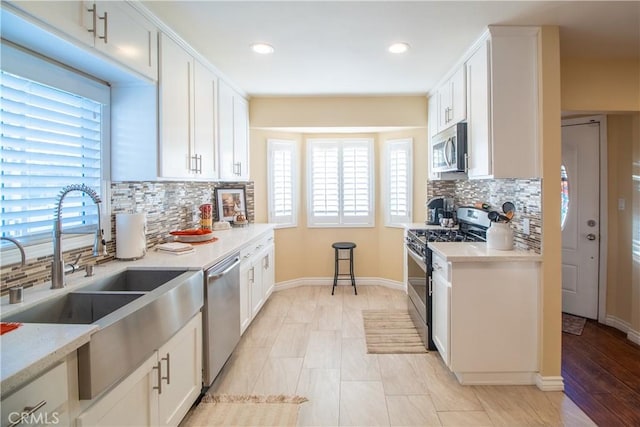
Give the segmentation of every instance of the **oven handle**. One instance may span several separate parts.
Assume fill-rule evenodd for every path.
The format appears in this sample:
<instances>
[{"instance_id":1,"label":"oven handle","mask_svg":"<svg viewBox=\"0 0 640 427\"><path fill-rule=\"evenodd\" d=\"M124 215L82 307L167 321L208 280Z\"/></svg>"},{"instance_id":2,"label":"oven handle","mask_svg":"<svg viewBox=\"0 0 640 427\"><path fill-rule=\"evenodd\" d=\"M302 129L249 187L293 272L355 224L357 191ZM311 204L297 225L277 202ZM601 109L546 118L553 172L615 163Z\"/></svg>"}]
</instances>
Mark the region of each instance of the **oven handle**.
<instances>
[{"instance_id":1,"label":"oven handle","mask_svg":"<svg viewBox=\"0 0 640 427\"><path fill-rule=\"evenodd\" d=\"M425 273L427 272L427 268L425 263L422 257L411 249L409 246L406 246L407 251L408 255L412 258Z\"/></svg>"}]
</instances>

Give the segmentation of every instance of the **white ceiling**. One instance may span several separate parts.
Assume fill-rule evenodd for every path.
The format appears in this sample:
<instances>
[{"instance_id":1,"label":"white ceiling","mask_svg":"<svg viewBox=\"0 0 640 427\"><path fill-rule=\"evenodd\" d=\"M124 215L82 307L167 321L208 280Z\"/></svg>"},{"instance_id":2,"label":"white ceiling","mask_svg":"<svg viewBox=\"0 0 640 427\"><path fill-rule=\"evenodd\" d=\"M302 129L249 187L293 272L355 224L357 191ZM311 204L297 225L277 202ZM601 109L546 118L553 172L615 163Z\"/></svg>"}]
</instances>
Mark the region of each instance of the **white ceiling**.
<instances>
[{"instance_id":1,"label":"white ceiling","mask_svg":"<svg viewBox=\"0 0 640 427\"><path fill-rule=\"evenodd\" d=\"M543 1L463 1L378 1L356 2L343 0L330 2L316 1L256 1L143 1L144 5L251 96L263 96L424 94L433 88L437 82L489 25L559 25L562 55L578 57L640 58L640 1L613 2ZM258 41L272 44L275 48L275 54L262 56L250 51L250 45ZM386 47L394 41L406 41L412 46L404 56L387 53Z\"/></svg>"}]
</instances>

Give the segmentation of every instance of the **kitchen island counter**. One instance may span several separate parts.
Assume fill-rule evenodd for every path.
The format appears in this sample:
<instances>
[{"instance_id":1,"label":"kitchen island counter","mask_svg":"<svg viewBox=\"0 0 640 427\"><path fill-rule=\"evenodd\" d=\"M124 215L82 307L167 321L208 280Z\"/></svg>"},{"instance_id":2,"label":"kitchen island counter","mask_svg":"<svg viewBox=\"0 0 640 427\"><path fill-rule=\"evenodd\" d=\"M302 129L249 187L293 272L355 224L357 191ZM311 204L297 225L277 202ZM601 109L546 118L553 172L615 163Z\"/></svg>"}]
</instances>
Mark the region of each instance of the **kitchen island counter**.
<instances>
[{"instance_id":1,"label":"kitchen island counter","mask_svg":"<svg viewBox=\"0 0 640 427\"><path fill-rule=\"evenodd\" d=\"M511 261L534 262L542 262L542 256L534 252L519 250L512 250L508 251L492 249L488 248L486 242L429 242L428 247L435 253L442 257L448 262L507 262Z\"/></svg>"}]
</instances>

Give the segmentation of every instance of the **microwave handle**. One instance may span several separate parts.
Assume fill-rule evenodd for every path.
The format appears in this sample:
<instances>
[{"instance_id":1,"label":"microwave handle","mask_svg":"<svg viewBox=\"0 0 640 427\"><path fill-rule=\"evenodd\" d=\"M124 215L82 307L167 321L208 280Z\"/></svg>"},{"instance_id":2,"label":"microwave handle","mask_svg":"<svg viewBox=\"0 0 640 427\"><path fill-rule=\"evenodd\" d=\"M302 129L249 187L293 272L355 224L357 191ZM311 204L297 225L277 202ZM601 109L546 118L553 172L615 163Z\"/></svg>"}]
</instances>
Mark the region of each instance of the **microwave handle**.
<instances>
[{"instance_id":1,"label":"microwave handle","mask_svg":"<svg viewBox=\"0 0 640 427\"><path fill-rule=\"evenodd\" d=\"M452 159L449 158L449 146L454 144L452 138L448 138L444 146L444 153L445 161L449 167L452 165Z\"/></svg>"}]
</instances>

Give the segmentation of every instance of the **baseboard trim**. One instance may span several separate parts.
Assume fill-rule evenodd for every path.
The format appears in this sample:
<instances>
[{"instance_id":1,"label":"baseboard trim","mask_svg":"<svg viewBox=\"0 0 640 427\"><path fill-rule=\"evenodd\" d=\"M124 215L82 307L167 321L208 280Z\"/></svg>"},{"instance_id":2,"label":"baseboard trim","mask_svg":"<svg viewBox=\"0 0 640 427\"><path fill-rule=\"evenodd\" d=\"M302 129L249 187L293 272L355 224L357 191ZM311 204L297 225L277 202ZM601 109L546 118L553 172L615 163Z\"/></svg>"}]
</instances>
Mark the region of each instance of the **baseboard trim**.
<instances>
[{"instance_id":1,"label":"baseboard trim","mask_svg":"<svg viewBox=\"0 0 640 427\"><path fill-rule=\"evenodd\" d=\"M538 388L543 391L564 391L564 382L562 376L544 376L537 374L535 379L535 383Z\"/></svg>"},{"instance_id":2,"label":"baseboard trim","mask_svg":"<svg viewBox=\"0 0 640 427\"><path fill-rule=\"evenodd\" d=\"M629 329L627 332L627 339L628 339L634 343L640 345L640 331L636 331L630 328Z\"/></svg>"},{"instance_id":3,"label":"baseboard trim","mask_svg":"<svg viewBox=\"0 0 640 427\"><path fill-rule=\"evenodd\" d=\"M627 334L627 339L636 344L640 345L640 332L633 329L631 324L615 316L611 315L607 315L604 323L609 326L613 327Z\"/></svg>"},{"instance_id":4,"label":"baseboard trim","mask_svg":"<svg viewBox=\"0 0 640 427\"><path fill-rule=\"evenodd\" d=\"M274 291L278 291L303 286L332 286L333 282L333 277L307 277L303 278L299 278L277 283L274 288ZM376 285L398 290L405 291L405 287L404 283L384 278L368 277L356 277L356 286L369 286ZM343 280L341 280L339 286L350 286Z\"/></svg>"},{"instance_id":5,"label":"baseboard trim","mask_svg":"<svg viewBox=\"0 0 640 427\"><path fill-rule=\"evenodd\" d=\"M531 385L536 383L536 373L532 372L466 372L462 373L458 372L453 372L461 385Z\"/></svg>"}]
</instances>

